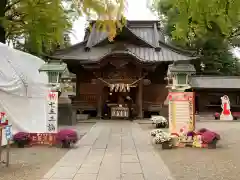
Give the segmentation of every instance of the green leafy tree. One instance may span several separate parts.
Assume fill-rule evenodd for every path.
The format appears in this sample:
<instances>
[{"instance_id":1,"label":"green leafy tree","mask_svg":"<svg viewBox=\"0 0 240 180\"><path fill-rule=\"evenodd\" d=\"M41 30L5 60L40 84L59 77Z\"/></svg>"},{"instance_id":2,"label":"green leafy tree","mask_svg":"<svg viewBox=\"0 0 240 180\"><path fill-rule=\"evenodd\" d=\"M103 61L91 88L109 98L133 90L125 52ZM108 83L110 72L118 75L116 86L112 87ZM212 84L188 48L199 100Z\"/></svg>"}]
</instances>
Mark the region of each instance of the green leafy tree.
<instances>
[{"instance_id":1,"label":"green leafy tree","mask_svg":"<svg viewBox=\"0 0 240 180\"><path fill-rule=\"evenodd\" d=\"M222 37L230 39L239 36L240 32L240 0L179 0L153 0L153 8L156 10L163 10L166 15L174 17L172 20L172 24L174 25L174 29L172 31L172 36L174 39L188 41L196 38L204 38L211 30L213 33L218 32ZM174 15L177 14L177 16Z\"/></svg>"},{"instance_id":2,"label":"green leafy tree","mask_svg":"<svg viewBox=\"0 0 240 180\"><path fill-rule=\"evenodd\" d=\"M125 5L123 0L102 1L96 0L25 0L0 0L0 42L4 43L7 41L13 42L14 45L33 54L40 55L44 53L49 53L57 47L64 45L64 39L66 39L66 33L70 33L72 26L72 22L78 17L84 15L88 16L90 18L94 18L99 20L99 24L107 31L109 32L109 39L113 39L116 34L117 28L122 26L122 21L119 21L119 18L122 14Z\"/></svg>"},{"instance_id":3,"label":"green leafy tree","mask_svg":"<svg viewBox=\"0 0 240 180\"><path fill-rule=\"evenodd\" d=\"M239 22L238 18L231 15L228 16L223 6L224 2L228 0L219 0L217 4L215 0L203 0L199 1L195 0L154 0L151 7L153 11L158 13L164 27L166 33L174 44L183 48L198 51L202 55L199 61L195 64L199 73L211 74L234 75L238 74L239 71L236 64L237 60L234 58L229 50L232 46L238 44L238 27L237 20ZM236 8L229 8L233 6L226 3L228 11L236 15L240 11ZM224 18L232 18L233 22L226 25L223 21ZM201 63L205 64L205 70L202 72L200 65ZM228 3L231 4L234 0Z\"/></svg>"}]
</instances>

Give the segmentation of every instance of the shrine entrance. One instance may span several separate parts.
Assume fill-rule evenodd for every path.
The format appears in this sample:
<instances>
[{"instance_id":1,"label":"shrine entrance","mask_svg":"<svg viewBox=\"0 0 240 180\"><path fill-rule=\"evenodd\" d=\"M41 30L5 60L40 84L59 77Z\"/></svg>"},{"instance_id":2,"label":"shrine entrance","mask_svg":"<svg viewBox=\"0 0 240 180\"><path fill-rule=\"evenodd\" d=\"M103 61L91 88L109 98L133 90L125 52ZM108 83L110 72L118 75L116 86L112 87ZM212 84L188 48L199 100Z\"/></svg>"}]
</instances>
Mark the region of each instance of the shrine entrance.
<instances>
[{"instance_id":1,"label":"shrine entrance","mask_svg":"<svg viewBox=\"0 0 240 180\"><path fill-rule=\"evenodd\" d=\"M103 105L104 103L103 110L103 118L108 119L131 119L135 117L136 115L136 100L137 88L135 87L130 87L129 88L127 84L113 84L112 86L108 87L104 87L104 100Z\"/></svg>"}]
</instances>

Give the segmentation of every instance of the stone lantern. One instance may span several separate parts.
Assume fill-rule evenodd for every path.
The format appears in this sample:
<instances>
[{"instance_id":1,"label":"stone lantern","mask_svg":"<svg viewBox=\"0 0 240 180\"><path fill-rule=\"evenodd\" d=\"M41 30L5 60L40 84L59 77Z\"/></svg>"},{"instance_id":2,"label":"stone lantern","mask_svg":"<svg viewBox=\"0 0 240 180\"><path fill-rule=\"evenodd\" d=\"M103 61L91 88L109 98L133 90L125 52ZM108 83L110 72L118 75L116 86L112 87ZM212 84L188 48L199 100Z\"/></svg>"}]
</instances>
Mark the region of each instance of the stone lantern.
<instances>
[{"instance_id":1,"label":"stone lantern","mask_svg":"<svg viewBox=\"0 0 240 180\"><path fill-rule=\"evenodd\" d=\"M192 87L189 85L189 78L193 73L194 75L196 71L193 65L189 64L170 64L168 67L167 77L168 83L168 87L170 91L178 91L182 92L188 89Z\"/></svg>"},{"instance_id":2,"label":"stone lantern","mask_svg":"<svg viewBox=\"0 0 240 180\"><path fill-rule=\"evenodd\" d=\"M72 118L72 108L71 101L68 96L69 95L64 92L62 93L61 83L62 85L64 80L68 82L70 85L71 81L71 78L66 64L59 60L52 60L45 63L45 64L40 67L39 72L45 72L48 74L49 84L52 91L58 91L60 96L58 100L58 123L64 125L72 125L76 124L76 120Z\"/></svg>"},{"instance_id":3,"label":"stone lantern","mask_svg":"<svg viewBox=\"0 0 240 180\"><path fill-rule=\"evenodd\" d=\"M39 72L46 72L48 76L48 82L51 87L52 90L61 91L60 84L61 81L60 80L62 75L66 70L67 72L67 65L61 61L59 60L53 60L49 61L44 64L39 68Z\"/></svg>"}]
</instances>

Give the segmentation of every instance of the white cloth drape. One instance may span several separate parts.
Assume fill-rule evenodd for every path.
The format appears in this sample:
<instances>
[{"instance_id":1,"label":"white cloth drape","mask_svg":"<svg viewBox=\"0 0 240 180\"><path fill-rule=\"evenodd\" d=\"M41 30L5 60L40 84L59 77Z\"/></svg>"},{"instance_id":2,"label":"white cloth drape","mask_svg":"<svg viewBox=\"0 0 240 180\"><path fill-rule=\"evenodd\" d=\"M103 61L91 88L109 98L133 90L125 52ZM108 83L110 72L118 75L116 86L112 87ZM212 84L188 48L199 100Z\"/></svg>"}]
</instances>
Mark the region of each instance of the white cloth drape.
<instances>
[{"instance_id":1,"label":"white cloth drape","mask_svg":"<svg viewBox=\"0 0 240 180\"><path fill-rule=\"evenodd\" d=\"M0 111L5 111L7 115L9 122L12 124L14 132L20 131L35 132L45 132L46 126L46 98L48 90L47 85L48 79L46 73L39 73L38 69L44 64L44 61L36 57L26 53L19 51L0 43L0 106Z\"/></svg>"}]
</instances>

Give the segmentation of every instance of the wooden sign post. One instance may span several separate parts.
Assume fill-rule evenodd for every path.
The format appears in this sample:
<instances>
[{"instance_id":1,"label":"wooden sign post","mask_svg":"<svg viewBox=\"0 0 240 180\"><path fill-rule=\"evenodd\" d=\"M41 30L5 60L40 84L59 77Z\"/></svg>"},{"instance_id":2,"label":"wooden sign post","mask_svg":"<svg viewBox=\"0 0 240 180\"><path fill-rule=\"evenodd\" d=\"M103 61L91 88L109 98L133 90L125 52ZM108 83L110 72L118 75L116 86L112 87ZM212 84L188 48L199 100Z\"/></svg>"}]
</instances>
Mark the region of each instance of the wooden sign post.
<instances>
[{"instance_id":1,"label":"wooden sign post","mask_svg":"<svg viewBox=\"0 0 240 180\"><path fill-rule=\"evenodd\" d=\"M2 126L0 126L0 162L2 162Z\"/></svg>"},{"instance_id":2,"label":"wooden sign post","mask_svg":"<svg viewBox=\"0 0 240 180\"><path fill-rule=\"evenodd\" d=\"M6 163L7 168L9 166L10 158L10 143L12 138L12 134L11 125L0 125L0 162L2 163ZM5 133L5 137L7 141L6 150L6 162L3 162L2 159L2 151L3 147L2 146L2 142L3 132Z\"/></svg>"},{"instance_id":3,"label":"wooden sign post","mask_svg":"<svg viewBox=\"0 0 240 180\"><path fill-rule=\"evenodd\" d=\"M10 142L12 138L12 126L11 125L7 125L6 127L5 125L5 135L7 142L6 157L6 166L8 167L9 166L10 156Z\"/></svg>"}]
</instances>

